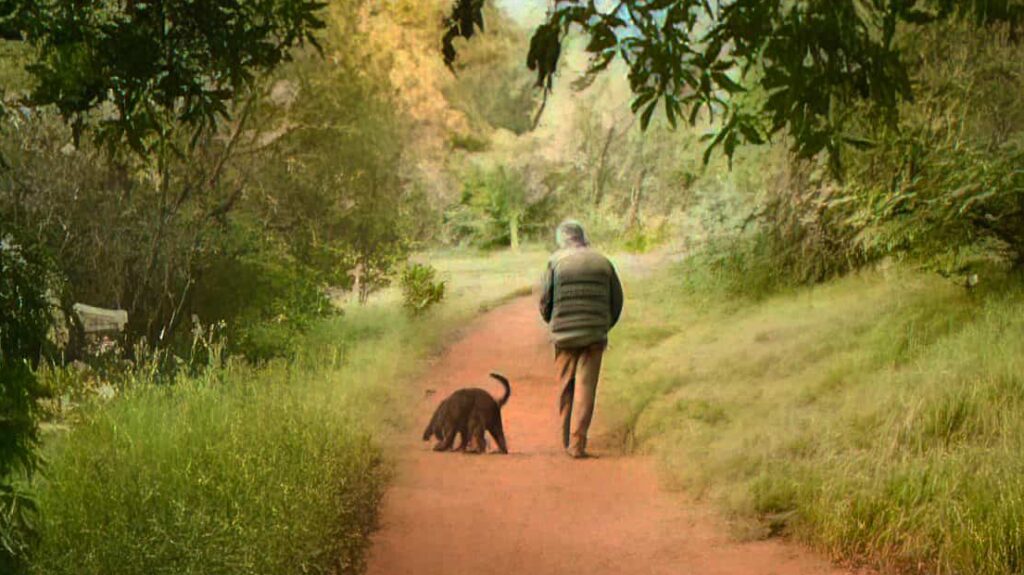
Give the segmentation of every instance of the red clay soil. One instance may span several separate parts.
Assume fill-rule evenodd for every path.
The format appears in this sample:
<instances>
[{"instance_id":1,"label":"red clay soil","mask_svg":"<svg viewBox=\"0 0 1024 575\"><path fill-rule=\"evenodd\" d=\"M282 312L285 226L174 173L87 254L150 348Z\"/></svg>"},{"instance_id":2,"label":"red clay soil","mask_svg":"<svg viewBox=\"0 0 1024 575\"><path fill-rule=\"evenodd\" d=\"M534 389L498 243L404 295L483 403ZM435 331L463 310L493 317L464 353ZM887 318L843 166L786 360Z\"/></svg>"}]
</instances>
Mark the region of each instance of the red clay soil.
<instances>
[{"instance_id":1,"label":"red clay soil","mask_svg":"<svg viewBox=\"0 0 1024 575\"><path fill-rule=\"evenodd\" d=\"M596 448L597 459L573 460L564 455L559 446L556 390L551 366L552 354L531 298L523 298L486 314L467 328L466 335L446 351L421 381L425 395L414 426L395 442L399 456L397 478L385 498L379 531L374 536L368 571L371 575L496 575L643 574L742 575L835 574L846 573L801 547L778 540L739 543L731 540L720 520L703 505L660 489L650 460ZM503 372L512 382L512 397L502 412L511 454L436 453L419 436L437 402L455 388L477 385L500 395L501 387L486 375L493 370ZM595 431L600 434L601 398L599 386Z\"/></svg>"}]
</instances>

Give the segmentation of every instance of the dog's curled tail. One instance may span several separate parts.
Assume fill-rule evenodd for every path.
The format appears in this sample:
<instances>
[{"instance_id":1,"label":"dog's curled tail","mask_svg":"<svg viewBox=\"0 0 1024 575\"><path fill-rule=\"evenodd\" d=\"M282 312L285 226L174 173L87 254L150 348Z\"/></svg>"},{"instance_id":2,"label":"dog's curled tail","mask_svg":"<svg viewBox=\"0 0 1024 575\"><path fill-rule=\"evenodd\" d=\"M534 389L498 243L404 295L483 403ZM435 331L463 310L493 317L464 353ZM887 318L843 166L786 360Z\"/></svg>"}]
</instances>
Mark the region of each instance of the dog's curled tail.
<instances>
[{"instance_id":1,"label":"dog's curled tail","mask_svg":"<svg viewBox=\"0 0 1024 575\"><path fill-rule=\"evenodd\" d=\"M511 393L511 389L509 381L506 377L499 373L495 372L491 372L489 375L501 383L505 389L505 393L501 398L497 400L499 407L501 407L505 405L510 397Z\"/></svg>"}]
</instances>

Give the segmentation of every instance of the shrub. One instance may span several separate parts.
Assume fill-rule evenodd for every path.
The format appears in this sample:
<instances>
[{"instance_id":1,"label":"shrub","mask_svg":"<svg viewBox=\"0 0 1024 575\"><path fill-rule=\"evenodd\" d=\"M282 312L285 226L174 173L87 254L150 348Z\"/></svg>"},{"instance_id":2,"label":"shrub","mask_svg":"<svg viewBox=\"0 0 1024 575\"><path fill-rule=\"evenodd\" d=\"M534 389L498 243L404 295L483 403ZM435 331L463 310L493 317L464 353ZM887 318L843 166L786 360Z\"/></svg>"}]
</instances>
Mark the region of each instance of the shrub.
<instances>
[{"instance_id":1,"label":"shrub","mask_svg":"<svg viewBox=\"0 0 1024 575\"><path fill-rule=\"evenodd\" d=\"M619 242L622 248L631 253L647 253L664 244L668 236L668 227L663 220L659 225L653 226L645 226L637 225L630 228L624 233Z\"/></svg>"},{"instance_id":2,"label":"shrub","mask_svg":"<svg viewBox=\"0 0 1024 575\"><path fill-rule=\"evenodd\" d=\"M523 171L499 167L494 169L475 168L468 171L464 178L461 201L445 214L448 229L454 241L484 248L507 246L518 250L521 241L549 232L554 226L554 196L549 190L531 186Z\"/></svg>"},{"instance_id":3,"label":"shrub","mask_svg":"<svg viewBox=\"0 0 1024 575\"><path fill-rule=\"evenodd\" d=\"M1008 25L980 26L972 22L951 21L905 34L902 41L912 48L915 59L915 102L901 106L899 131L890 130L865 117L858 128L875 142L865 153L851 155L844 190L821 203L828 210L842 217L867 253L906 254L931 265L938 259L980 252L1024 266L1024 216L1020 201L1024 187L1024 177L1019 168L1024 158L1024 107L1016 96L1024 87L1024 47Z\"/></svg>"},{"instance_id":4,"label":"shrub","mask_svg":"<svg viewBox=\"0 0 1024 575\"><path fill-rule=\"evenodd\" d=\"M431 266L423 264L411 263L403 270L400 283L403 295L404 307L413 316L421 315L444 298L446 285L444 280L436 280L436 270Z\"/></svg>"},{"instance_id":5,"label":"shrub","mask_svg":"<svg viewBox=\"0 0 1024 575\"><path fill-rule=\"evenodd\" d=\"M243 222L236 222L226 227L222 253L208 260L205 272L196 286L191 310L206 323L224 322L229 353L241 355L255 363L277 358L293 357L295 342L315 318L328 316L333 310L320 282L320 274L291 254L283 241L260 237L259 229Z\"/></svg>"},{"instance_id":6,"label":"shrub","mask_svg":"<svg viewBox=\"0 0 1024 575\"><path fill-rule=\"evenodd\" d=\"M46 346L53 311L46 292L52 276L46 260L40 252L30 246L23 245L0 224L0 572L13 574L24 572L33 537L32 518L35 508L32 498L19 484L20 479L31 476L41 466L36 451L39 439L38 433L39 400L44 394L33 370Z\"/></svg>"}]
</instances>

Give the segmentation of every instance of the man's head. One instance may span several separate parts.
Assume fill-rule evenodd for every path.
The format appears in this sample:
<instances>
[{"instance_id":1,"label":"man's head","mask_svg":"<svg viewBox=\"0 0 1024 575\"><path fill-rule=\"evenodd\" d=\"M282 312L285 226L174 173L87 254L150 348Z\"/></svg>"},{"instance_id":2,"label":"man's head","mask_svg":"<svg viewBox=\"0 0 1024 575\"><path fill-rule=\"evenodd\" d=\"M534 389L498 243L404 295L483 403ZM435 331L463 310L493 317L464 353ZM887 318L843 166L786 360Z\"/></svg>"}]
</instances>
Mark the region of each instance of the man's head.
<instances>
[{"instance_id":1,"label":"man's head","mask_svg":"<svg viewBox=\"0 0 1024 575\"><path fill-rule=\"evenodd\" d=\"M573 247L584 247L589 245L583 227L578 221L572 220L564 220L556 229L556 242L559 248L562 249Z\"/></svg>"}]
</instances>

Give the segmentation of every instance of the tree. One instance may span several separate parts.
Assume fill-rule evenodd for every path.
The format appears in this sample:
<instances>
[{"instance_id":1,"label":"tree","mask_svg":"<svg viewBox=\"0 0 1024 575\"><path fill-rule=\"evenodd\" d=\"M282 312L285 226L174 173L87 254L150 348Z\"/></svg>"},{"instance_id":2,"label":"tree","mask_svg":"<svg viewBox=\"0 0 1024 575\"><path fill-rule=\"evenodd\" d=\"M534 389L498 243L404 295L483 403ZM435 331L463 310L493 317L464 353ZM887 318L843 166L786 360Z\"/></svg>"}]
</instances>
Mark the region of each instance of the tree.
<instances>
[{"instance_id":1,"label":"tree","mask_svg":"<svg viewBox=\"0 0 1024 575\"><path fill-rule=\"evenodd\" d=\"M521 54L528 45L528 33L497 8L488 6L484 11L489 23L488 33L476 39L462 51L459 61L451 64L456 76L444 92L454 107L465 112L475 129L486 132L492 127L505 129L517 134L522 134L533 129L534 92L532 74L521 65Z\"/></svg>"},{"instance_id":2,"label":"tree","mask_svg":"<svg viewBox=\"0 0 1024 575\"><path fill-rule=\"evenodd\" d=\"M96 0L69 3L54 0L39 2L8 0L20 15L15 21L23 38L39 48L38 61L29 67L37 82L30 101L36 105L54 105L79 134L87 125L96 128L97 138L111 146L126 145L141 155L164 151L173 132L183 127L193 133L193 143L220 120L229 118L229 105L252 88L259 75L273 69L288 58L292 48L306 41L316 44L315 31L324 25L317 12L325 5L315 0L214 1L162 0L115 2Z\"/></svg>"},{"instance_id":3,"label":"tree","mask_svg":"<svg viewBox=\"0 0 1024 575\"><path fill-rule=\"evenodd\" d=\"M457 239L485 247L506 246L519 250L522 234L547 229L552 213L551 204L554 197L548 192L532 191L523 169L500 166L495 168L483 167L471 167L465 176L461 202L447 213L447 217Z\"/></svg>"},{"instance_id":4,"label":"tree","mask_svg":"<svg viewBox=\"0 0 1024 575\"><path fill-rule=\"evenodd\" d=\"M0 30L4 36L33 46L35 56L27 67L35 85L21 103L29 110L25 117L5 127L27 141L55 109L71 129L77 149L64 153L63 134L54 127L46 135L45 146L16 150L18 165L2 175L15 181L13 187L34 193L16 192L13 213L30 213L24 197L54 196L54 186L36 187L48 178L47 166L80 162L96 187L94 199L112 203L114 224L132 224L103 230L96 238L117 236L125 257L114 257L121 281L106 292L105 303L128 309L133 333L163 342L175 330L195 283L195 261L205 245L207 230L236 207L245 187L245 177L231 166L240 145L253 142L252 116L264 88L259 79L289 59L294 48L305 43L317 45L316 32L325 25L318 14L324 4L315 0L210 1L166 0L115 2L88 0L82 2L6 0L0 4ZM87 132L94 137L89 147L79 139ZM41 154L55 151L52 162L42 161ZM77 189L68 199L84 197ZM69 235L82 229L68 226ZM88 255L109 253L106 248ZM61 220L74 214L59 214Z\"/></svg>"},{"instance_id":5,"label":"tree","mask_svg":"<svg viewBox=\"0 0 1024 575\"><path fill-rule=\"evenodd\" d=\"M286 70L299 96L287 110L276 108L269 111L288 129L262 154L265 164L254 177L253 197L261 220L287 240L295 254L334 285L350 287L355 279L347 272L358 273L360 298L364 302L371 292L385 284L395 264L406 256L412 222L423 213L412 214L412 199L404 182L409 168L405 157L408 127L391 90L384 69L361 57L359 50L335 38L330 64L318 58L301 58Z\"/></svg>"}]
</instances>

